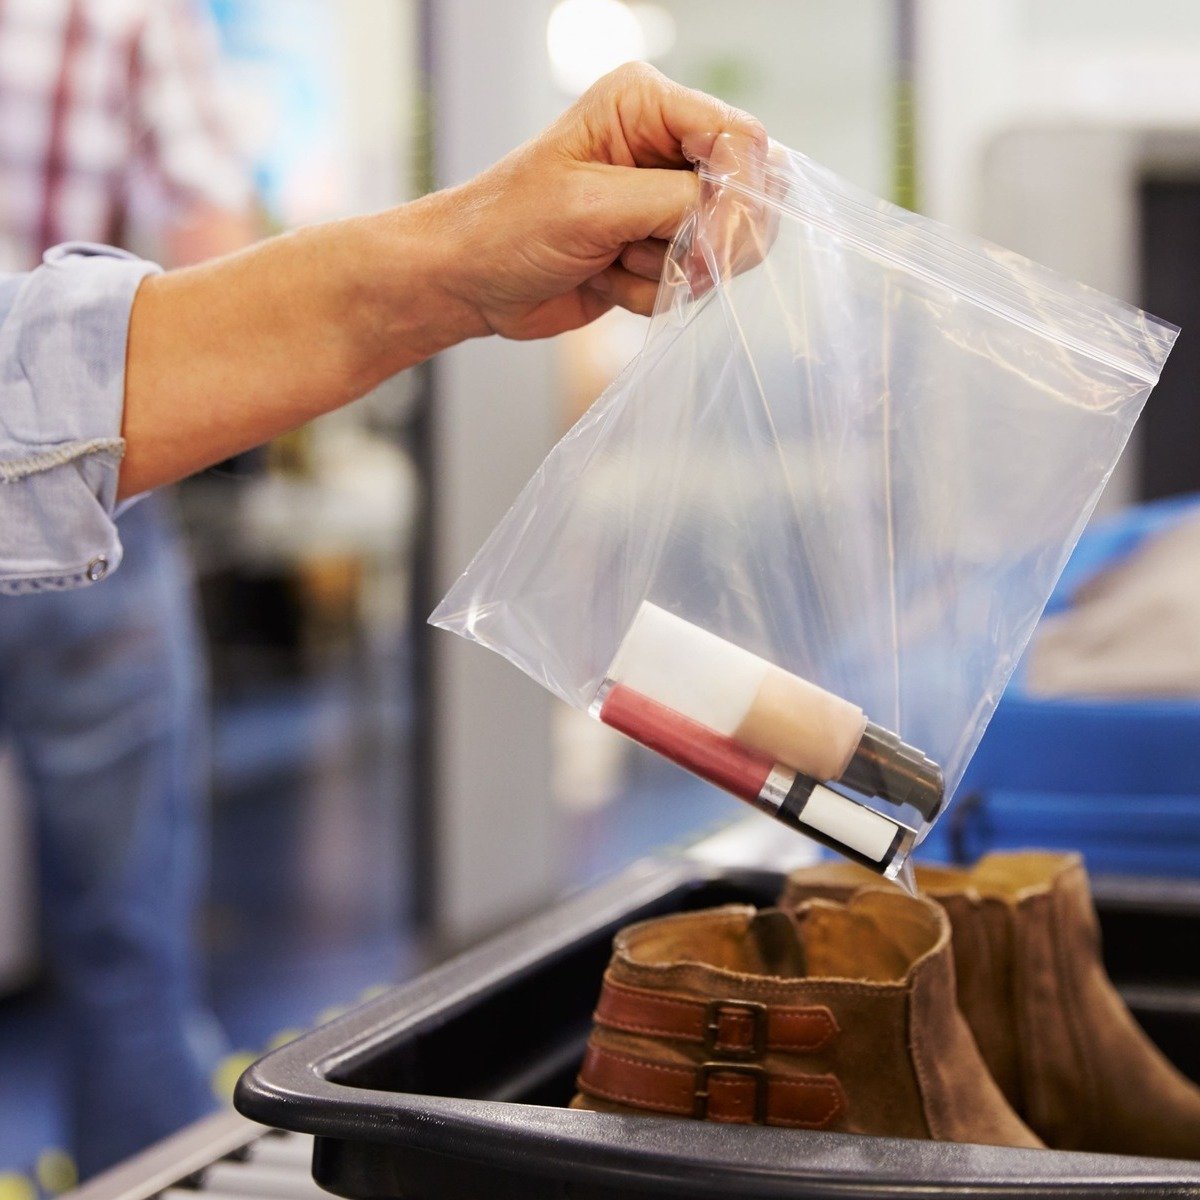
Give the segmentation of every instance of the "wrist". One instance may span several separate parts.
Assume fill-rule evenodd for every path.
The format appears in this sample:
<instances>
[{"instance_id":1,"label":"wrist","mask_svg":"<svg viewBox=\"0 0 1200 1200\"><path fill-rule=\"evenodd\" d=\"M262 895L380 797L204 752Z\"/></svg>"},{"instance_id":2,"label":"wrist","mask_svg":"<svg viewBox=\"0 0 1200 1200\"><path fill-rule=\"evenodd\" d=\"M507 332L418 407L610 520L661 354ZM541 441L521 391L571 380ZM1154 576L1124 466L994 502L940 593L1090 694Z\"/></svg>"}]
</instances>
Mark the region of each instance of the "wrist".
<instances>
[{"instance_id":1,"label":"wrist","mask_svg":"<svg viewBox=\"0 0 1200 1200\"><path fill-rule=\"evenodd\" d=\"M462 241L456 236L452 193L440 192L350 224L359 225L358 247L352 272L359 293L360 333L388 364L388 375L429 357L462 341L491 332L468 297L462 261Z\"/></svg>"}]
</instances>

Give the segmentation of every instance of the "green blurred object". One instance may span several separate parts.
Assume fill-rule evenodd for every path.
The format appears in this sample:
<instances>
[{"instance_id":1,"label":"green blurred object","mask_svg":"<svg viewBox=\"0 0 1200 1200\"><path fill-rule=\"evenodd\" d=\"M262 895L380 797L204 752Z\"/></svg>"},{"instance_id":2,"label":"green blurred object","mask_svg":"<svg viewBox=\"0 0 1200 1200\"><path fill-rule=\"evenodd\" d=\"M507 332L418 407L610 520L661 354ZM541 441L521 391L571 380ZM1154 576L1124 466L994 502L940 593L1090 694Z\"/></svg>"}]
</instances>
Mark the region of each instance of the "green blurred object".
<instances>
[{"instance_id":1,"label":"green blurred object","mask_svg":"<svg viewBox=\"0 0 1200 1200\"><path fill-rule=\"evenodd\" d=\"M917 162L915 119L915 85L916 29L914 0L895 0L895 68L892 96L893 153L892 158L892 198L895 203L912 211L918 211Z\"/></svg>"},{"instance_id":2,"label":"green blurred object","mask_svg":"<svg viewBox=\"0 0 1200 1200\"><path fill-rule=\"evenodd\" d=\"M729 103L744 106L747 100L761 85L762 73L751 59L735 55L725 55L713 58L700 65L696 73L697 87Z\"/></svg>"},{"instance_id":3,"label":"green blurred object","mask_svg":"<svg viewBox=\"0 0 1200 1200\"><path fill-rule=\"evenodd\" d=\"M910 79L898 78L894 85L893 138L893 162L892 199L896 204L913 211L918 211L914 101L915 87Z\"/></svg>"}]
</instances>

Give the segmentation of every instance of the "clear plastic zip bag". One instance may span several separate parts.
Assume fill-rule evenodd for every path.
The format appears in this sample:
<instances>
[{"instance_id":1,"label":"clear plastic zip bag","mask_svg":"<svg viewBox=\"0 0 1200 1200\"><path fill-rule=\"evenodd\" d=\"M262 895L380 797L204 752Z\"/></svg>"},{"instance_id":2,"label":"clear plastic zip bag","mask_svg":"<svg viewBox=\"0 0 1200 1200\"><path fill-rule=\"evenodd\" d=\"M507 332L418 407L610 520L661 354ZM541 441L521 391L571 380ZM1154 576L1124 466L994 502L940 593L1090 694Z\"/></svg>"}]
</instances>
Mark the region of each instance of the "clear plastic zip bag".
<instances>
[{"instance_id":1,"label":"clear plastic zip bag","mask_svg":"<svg viewBox=\"0 0 1200 1200\"><path fill-rule=\"evenodd\" d=\"M719 141L712 160L700 163L700 204L673 240L644 349L551 453L430 619L499 653L562 698L782 821L891 877L946 807L1172 346L1176 328L1020 257L869 196L798 153L773 144L765 153Z\"/></svg>"}]
</instances>

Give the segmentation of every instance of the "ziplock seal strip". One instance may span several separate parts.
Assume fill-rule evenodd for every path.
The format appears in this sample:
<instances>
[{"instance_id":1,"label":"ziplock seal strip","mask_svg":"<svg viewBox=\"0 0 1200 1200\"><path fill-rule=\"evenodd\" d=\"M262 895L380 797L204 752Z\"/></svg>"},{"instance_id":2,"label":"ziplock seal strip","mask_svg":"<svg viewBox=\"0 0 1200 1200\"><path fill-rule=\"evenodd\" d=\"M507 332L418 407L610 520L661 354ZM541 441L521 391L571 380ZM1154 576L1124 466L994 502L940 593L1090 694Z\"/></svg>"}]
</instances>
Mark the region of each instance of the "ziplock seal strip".
<instances>
[{"instance_id":1,"label":"ziplock seal strip","mask_svg":"<svg viewBox=\"0 0 1200 1200\"><path fill-rule=\"evenodd\" d=\"M916 225L917 215L898 209L905 218L900 228L920 245L921 257L903 253L878 235L896 232L897 225L874 207L879 201L867 204L840 187L835 198L844 211L842 220L749 186L700 164L699 175L706 182L732 190L803 221L925 281L945 288L962 298L1049 341L1126 374L1150 387L1157 383L1160 372L1124 358L1096 344L1057 328L1031 311L1031 296L1051 307L1059 305L1077 322L1085 306L1085 314L1098 322L1109 321L1152 344L1156 353L1149 355L1161 368L1180 329L1173 324L1140 312L1136 307L1097 292L1093 295L1107 301L1116 311L1104 311L1086 295L1073 298L1032 277L1023 288L1004 280L1004 267L987 259L978 251L958 246L937 232L935 221ZM791 187L795 178L767 167L763 175ZM969 274L978 281L975 287L962 277ZM930 263L942 259L942 271ZM1094 292L1083 285L1075 285L1080 291Z\"/></svg>"}]
</instances>

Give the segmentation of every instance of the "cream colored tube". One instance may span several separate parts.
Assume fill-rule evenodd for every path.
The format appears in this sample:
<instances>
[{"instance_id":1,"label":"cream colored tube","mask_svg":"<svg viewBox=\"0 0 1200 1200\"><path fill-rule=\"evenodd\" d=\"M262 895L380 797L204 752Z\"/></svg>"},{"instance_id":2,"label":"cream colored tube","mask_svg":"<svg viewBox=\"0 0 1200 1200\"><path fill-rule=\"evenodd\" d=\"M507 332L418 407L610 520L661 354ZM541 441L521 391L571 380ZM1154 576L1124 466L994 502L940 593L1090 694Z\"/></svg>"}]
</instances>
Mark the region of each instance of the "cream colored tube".
<instances>
[{"instance_id":1,"label":"cream colored tube","mask_svg":"<svg viewBox=\"0 0 1200 1200\"><path fill-rule=\"evenodd\" d=\"M609 678L800 773L820 780L837 779L846 769L866 728L866 717L860 708L649 602L643 602L609 670Z\"/></svg>"},{"instance_id":2,"label":"cream colored tube","mask_svg":"<svg viewBox=\"0 0 1200 1200\"><path fill-rule=\"evenodd\" d=\"M742 745L768 755L793 769L817 779L836 779L846 770L866 728L866 718L862 710L827 691L773 665L768 670L750 708L732 735Z\"/></svg>"}]
</instances>

